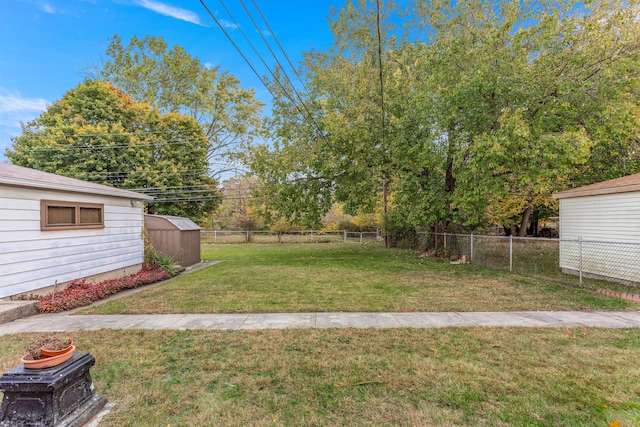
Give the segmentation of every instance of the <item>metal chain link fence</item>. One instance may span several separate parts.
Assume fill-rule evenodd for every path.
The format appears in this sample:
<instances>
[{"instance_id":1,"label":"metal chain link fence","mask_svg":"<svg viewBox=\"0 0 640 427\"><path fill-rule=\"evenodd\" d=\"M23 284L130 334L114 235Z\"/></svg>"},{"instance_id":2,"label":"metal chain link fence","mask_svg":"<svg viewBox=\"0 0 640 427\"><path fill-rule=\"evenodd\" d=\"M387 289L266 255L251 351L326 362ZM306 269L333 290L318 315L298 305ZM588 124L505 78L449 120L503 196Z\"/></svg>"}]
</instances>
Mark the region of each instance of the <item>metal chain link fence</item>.
<instances>
[{"instance_id":1,"label":"metal chain link fence","mask_svg":"<svg viewBox=\"0 0 640 427\"><path fill-rule=\"evenodd\" d=\"M593 289L604 288L610 289L616 284L640 287L640 242L602 241L598 240L576 239L527 238L523 237L419 232L417 244L431 255L459 262L464 260L473 264L510 271L520 275L543 279L554 282ZM325 243L334 242L368 244L380 244L382 240L380 232L351 232L343 230L301 230L278 234L270 231L212 231L202 230L201 239L203 243Z\"/></svg>"},{"instance_id":2,"label":"metal chain link fence","mask_svg":"<svg viewBox=\"0 0 640 427\"><path fill-rule=\"evenodd\" d=\"M477 235L421 233L421 242L429 253L455 261L459 261L464 258L473 264L506 270L522 275L549 280L555 282L594 289L609 288L615 283L625 285L640 286L640 242L605 241L585 239L556 239Z\"/></svg>"}]
</instances>

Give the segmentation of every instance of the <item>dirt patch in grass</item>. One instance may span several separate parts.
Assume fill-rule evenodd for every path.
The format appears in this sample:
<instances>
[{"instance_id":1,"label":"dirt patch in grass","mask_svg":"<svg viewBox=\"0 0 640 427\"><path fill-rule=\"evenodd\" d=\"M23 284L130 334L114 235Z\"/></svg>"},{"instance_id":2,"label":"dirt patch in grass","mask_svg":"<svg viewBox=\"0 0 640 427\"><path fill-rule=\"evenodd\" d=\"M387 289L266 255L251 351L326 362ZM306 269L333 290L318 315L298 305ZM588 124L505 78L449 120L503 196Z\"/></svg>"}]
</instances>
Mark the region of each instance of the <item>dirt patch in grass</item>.
<instances>
[{"instance_id":1,"label":"dirt patch in grass","mask_svg":"<svg viewBox=\"0 0 640 427\"><path fill-rule=\"evenodd\" d=\"M209 313L325 312L336 311L354 312L475 311L571 310L594 309L623 309L638 306L633 303L600 295L590 291L546 283L542 281L470 265L452 265L441 260L419 258L417 253L362 245L326 245L222 245L214 251L224 262L172 280L158 287L79 312L96 314Z\"/></svg>"},{"instance_id":2,"label":"dirt patch in grass","mask_svg":"<svg viewBox=\"0 0 640 427\"><path fill-rule=\"evenodd\" d=\"M640 371L636 357L640 349L640 330L489 328L445 328L422 330L407 329L381 330L372 329L233 331L101 331L70 334L80 351L89 351L98 360L91 372L98 392L118 404L100 426L187 425L410 425L493 426L605 425L618 420L625 426L637 425L640 414ZM16 364L25 346L35 334L0 336L0 369L7 370Z\"/></svg>"}]
</instances>

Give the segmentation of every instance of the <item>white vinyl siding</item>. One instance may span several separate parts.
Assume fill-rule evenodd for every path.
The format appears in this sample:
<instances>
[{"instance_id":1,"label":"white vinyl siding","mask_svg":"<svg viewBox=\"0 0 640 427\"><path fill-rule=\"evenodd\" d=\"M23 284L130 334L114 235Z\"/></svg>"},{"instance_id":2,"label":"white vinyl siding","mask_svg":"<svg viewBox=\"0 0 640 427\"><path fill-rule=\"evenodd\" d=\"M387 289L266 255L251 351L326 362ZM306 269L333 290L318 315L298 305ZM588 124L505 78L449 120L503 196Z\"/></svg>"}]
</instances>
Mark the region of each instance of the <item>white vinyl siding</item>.
<instances>
[{"instance_id":1,"label":"white vinyl siding","mask_svg":"<svg viewBox=\"0 0 640 427\"><path fill-rule=\"evenodd\" d=\"M640 241L640 192L621 193L560 199L560 237L564 239L585 238L603 240Z\"/></svg>"},{"instance_id":2,"label":"white vinyl siding","mask_svg":"<svg viewBox=\"0 0 640 427\"><path fill-rule=\"evenodd\" d=\"M575 272L579 271L581 262L583 274L632 282L640 284L640 244L608 243L603 242L640 242L640 191L560 199L560 267ZM572 241L580 238L584 240L580 243Z\"/></svg>"},{"instance_id":3,"label":"white vinyl siding","mask_svg":"<svg viewBox=\"0 0 640 427\"><path fill-rule=\"evenodd\" d=\"M142 207L132 207L131 199L57 192L45 190L23 190L20 198L15 190L0 187L0 298L32 291L60 283L135 266L143 262L144 245L142 237L144 219ZM40 202L41 198L79 202L104 204L104 228L71 230L40 230Z\"/></svg>"}]
</instances>

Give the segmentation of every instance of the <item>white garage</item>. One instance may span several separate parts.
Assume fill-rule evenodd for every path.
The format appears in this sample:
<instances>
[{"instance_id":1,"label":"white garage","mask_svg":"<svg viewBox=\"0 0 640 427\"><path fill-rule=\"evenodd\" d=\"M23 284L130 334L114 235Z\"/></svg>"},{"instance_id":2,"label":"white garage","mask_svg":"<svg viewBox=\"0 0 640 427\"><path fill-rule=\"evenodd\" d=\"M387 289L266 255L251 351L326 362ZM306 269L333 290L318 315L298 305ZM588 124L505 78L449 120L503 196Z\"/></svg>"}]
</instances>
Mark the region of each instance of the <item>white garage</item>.
<instances>
[{"instance_id":1,"label":"white garage","mask_svg":"<svg viewBox=\"0 0 640 427\"><path fill-rule=\"evenodd\" d=\"M565 272L630 284L640 284L640 173L573 189L554 194L560 204L560 266Z\"/></svg>"},{"instance_id":2,"label":"white garage","mask_svg":"<svg viewBox=\"0 0 640 427\"><path fill-rule=\"evenodd\" d=\"M139 270L144 258L143 228L144 224L143 202L152 198L137 193L60 176L14 165L0 164L0 298L25 293L33 293L80 278L90 278L102 275L113 277L133 273Z\"/></svg>"}]
</instances>

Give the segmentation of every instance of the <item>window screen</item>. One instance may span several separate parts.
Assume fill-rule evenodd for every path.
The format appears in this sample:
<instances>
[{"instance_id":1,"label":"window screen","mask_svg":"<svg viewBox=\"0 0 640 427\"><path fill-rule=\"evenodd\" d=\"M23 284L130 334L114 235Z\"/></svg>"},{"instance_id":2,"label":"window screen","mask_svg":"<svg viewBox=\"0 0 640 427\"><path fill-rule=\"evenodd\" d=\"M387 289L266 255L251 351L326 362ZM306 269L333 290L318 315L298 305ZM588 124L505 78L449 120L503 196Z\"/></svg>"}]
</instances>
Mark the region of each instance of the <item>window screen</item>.
<instances>
[{"instance_id":1,"label":"window screen","mask_svg":"<svg viewBox=\"0 0 640 427\"><path fill-rule=\"evenodd\" d=\"M47 206L47 210L48 222L49 225L71 225L75 224L75 207L61 206Z\"/></svg>"},{"instance_id":2,"label":"window screen","mask_svg":"<svg viewBox=\"0 0 640 427\"><path fill-rule=\"evenodd\" d=\"M80 207L79 222L80 225L87 224L102 224L102 208Z\"/></svg>"}]
</instances>

